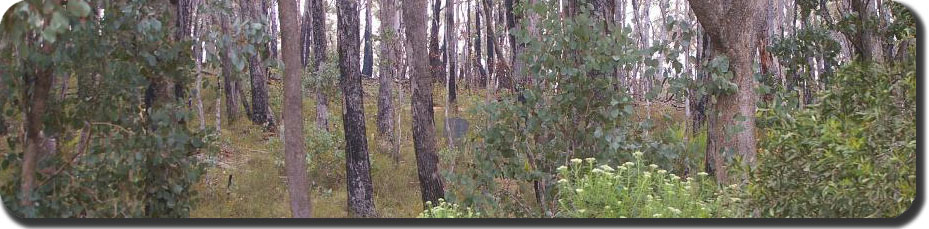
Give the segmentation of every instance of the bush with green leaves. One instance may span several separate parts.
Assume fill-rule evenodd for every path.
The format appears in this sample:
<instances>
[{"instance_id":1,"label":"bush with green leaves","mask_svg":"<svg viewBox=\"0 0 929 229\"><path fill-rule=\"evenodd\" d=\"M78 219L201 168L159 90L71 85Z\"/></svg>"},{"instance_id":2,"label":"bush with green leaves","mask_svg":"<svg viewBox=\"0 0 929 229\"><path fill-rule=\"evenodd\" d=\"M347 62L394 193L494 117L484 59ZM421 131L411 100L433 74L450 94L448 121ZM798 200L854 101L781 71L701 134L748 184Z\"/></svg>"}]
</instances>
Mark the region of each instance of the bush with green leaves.
<instances>
[{"instance_id":1,"label":"bush with green leaves","mask_svg":"<svg viewBox=\"0 0 929 229\"><path fill-rule=\"evenodd\" d=\"M626 162L614 167L607 164L598 164L594 158L580 159L571 159L569 164L559 167L557 185L559 206L557 216L562 217L597 218L696 218L735 217L744 215L743 195L740 188L734 185L718 189L715 181L702 171L693 177L681 177L661 168L654 164L646 165L647 161L643 160L643 152L634 152L635 161Z\"/></svg>"},{"instance_id":2,"label":"bush with green leaves","mask_svg":"<svg viewBox=\"0 0 929 229\"><path fill-rule=\"evenodd\" d=\"M148 109L146 96L156 82L172 82L179 88L188 88L194 71L190 41L176 39L173 18L166 12L176 10L166 3L150 1L110 1L100 5L106 13L105 18L93 12L86 1L73 0L61 5L58 1L27 0L14 5L4 17L0 43L0 82L7 88L0 90L2 118L19 124L25 121L21 118L30 100L27 92L35 92L35 81L41 77L54 77L55 81L76 79L76 87L65 87L55 82L42 122L44 136L58 140L56 150L39 158L35 175L36 186L31 194L20 193L25 140L17 134L3 136L8 150L2 156L3 183L1 187L4 204L14 215L28 217L187 217L196 192L191 189L204 171L196 156L210 143L209 131L197 131L184 125L191 117L184 104L185 98L162 99ZM21 206L23 197L31 199L33 206ZM37 71L49 71L51 75L32 74Z\"/></svg>"},{"instance_id":3,"label":"bush with green leaves","mask_svg":"<svg viewBox=\"0 0 929 229\"><path fill-rule=\"evenodd\" d=\"M427 201L426 204L428 208L418 215L418 218L479 218L481 217L480 213L475 212L469 207L463 207L458 204L455 204L447 202L443 199L439 199L438 205L433 205L433 203Z\"/></svg>"},{"instance_id":4,"label":"bush with green leaves","mask_svg":"<svg viewBox=\"0 0 929 229\"><path fill-rule=\"evenodd\" d=\"M462 149L462 154L471 157L461 161L457 172L447 174L449 189L446 196L450 201L471 206L485 215L496 217L551 217L558 203L554 201L555 168L566 163L569 159L590 157L610 163L635 159L627 152L638 150L650 152L645 158L655 158L656 163L682 170L685 166L678 160L688 157L675 150L688 146L663 141L677 138L648 134L655 131L655 122L649 118L637 116L636 98L627 93L626 86L616 75L618 71L625 71L640 67L650 69L641 77L657 78L671 71L658 72L663 65L654 55L660 52L674 52L666 48L671 45L660 44L647 48L638 47L631 30L620 25L596 23L599 18L586 4L580 5L577 15L565 18L557 7L557 2L541 1L535 5L517 4L515 11L536 14L539 19L534 31L527 30L525 25L513 31L517 43L526 48L518 58L526 66L516 76L528 75L532 82L517 90L500 92L503 98L479 105L475 111L481 119L475 122L477 137L471 139L473 148ZM661 89L656 86L648 96L653 98ZM680 67L679 63L669 65Z\"/></svg>"},{"instance_id":5,"label":"bush with green leaves","mask_svg":"<svg viewBox=\"0 0 929 229\"><path fill-rule=\"evenodd\" d=\"M888 67L872 64L852 63L838 71L828 90L822 93L816 103L797 110L788 109L776 101L759 110L760 116L758 125L763 126L763 135L759 140L758 168L754 168L751 189L754 203L764 217L896 217L910 207L916 195L916 77L915 64L909 63Z\"/></svg>"}]
</instances>

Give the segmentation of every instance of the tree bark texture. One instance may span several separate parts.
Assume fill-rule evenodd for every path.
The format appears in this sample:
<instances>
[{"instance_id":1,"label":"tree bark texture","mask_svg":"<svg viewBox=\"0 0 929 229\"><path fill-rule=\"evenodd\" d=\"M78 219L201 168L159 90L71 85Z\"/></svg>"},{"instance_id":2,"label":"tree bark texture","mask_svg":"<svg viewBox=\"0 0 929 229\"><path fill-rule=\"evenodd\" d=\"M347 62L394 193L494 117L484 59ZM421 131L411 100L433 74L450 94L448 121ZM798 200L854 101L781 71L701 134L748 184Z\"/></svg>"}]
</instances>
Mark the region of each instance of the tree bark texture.
<instances>
[{"instance_id":1,"label":"tree bark texture","mask_svg":"<svg viewBox=\"0 0 929 229\"><path fill-rule=\"evenodd\" d=\"M364 113L363 106L363 94L358 59L359 47L359 31L358 0L339 0L337 5L338 13L338 45L340 77L340 84L344 97L344 103L343 126L345 134L346 150L346 166L349 215L353 217L376 217L373 195L373 187L370 175L370 164L368 154Z\"/></svg>"},{"instance_id":2,"label":"tree bark texture","mask_svg":"<svg viewBox=\"0 0 929 229\"><path fill-rule=\"evenodd\" d=\"M405 0L403 6L403 20L406 27L405 33L409 41L407 56L412 68L412 75L411 79L412 91L413 138L417 164L418 177L420 182L423 202L437 203L437 199L444 198L444 185L438 169L438 156L436 152L436 145L432 88L433 78L430 74L430 65L426 56L416 54L427 53L425 33L426 5L426 0Z\"/></svg>"},{"instance_id":3,"label":"tree bark texture","mask_svg":"<svg viewBox=\"0 0 929 229\"><path fill-rule=\"evenodd\" d=\"M714 55L727 55L730 61L730 67L734 74L732 82L739 86L735 93L718 95L712 111L707 115L708 123L708 135L707 152L715 154L716 173L717 179L722 183L729 183L725 160L727 154L740 154L747 163L754 164L756 152L755 129L755 83L752 67L754 48L758 25L761 9L764 4L763 0L730 1L712 0L689 0L692 9L712 43Z\"/></svg>"},{"instance_id":4,"label":"tree bark texture","mask_svg":"<svg viewBox=\"0 0 929 229\"><path fill-rule=\"evenodd\" d=\"M380 0L379 19L381 23L380 30L381 39L378 84L378 99L377 103L378 109L376 120L379 139L383 139L383 142L392 147L388 150L394 158L395 162L399 162L400 157L398 153L394 153L393 147L395 139L394 120L394 111L392 82L397 72L397 65L400 58L396 50L399 43L396 41L399 37L397 2L396 0Z\"/></svg>"},{"instance_id":5,"label":"tree bark texture","mask_svg":"<svg viewBox=\"0 0 929 229\"><path fill-rule=\"evenodd\" d=\"M327 61L327 42L324 0L308 0L312 5L313 37L314 48L313 52L315 61L314 70L317 78L322 78L323 71L322 66ZM329 131L328 116L328 95L321 88L317 86L316 91L317 102L316 113L316 120L317 128L327 132Z\"/></svg>"},{"instance_id":6,"label":"tree bark texture","mask_svg":"<svg viewBox=\"0 0 929 229\"><path fill-rule=\"evenodd\" d=\"M285 64L284 75L284 104L282 113L284 125L285 143L285 164L292 215L295 218L311 218L311 203L309 197L305 148L302 91L302 72L300 60L300 42L301 28L298 22L298 5L296 0L280 0L279 6L282 37L282 56Z\"/></svg>"}]
</instances>

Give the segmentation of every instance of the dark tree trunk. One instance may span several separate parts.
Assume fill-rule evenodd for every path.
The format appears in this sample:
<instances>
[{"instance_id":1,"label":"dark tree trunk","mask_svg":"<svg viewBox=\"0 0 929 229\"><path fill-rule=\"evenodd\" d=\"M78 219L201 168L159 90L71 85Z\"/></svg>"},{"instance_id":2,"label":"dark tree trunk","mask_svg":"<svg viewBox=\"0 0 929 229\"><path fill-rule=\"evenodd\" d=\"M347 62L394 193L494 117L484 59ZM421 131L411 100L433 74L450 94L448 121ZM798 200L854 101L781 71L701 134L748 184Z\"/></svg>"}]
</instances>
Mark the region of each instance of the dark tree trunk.
<instances>
[{"instance_id":1,"label":"dark tree trunk","mask_svg":"<svg viewBox=\"0 0 929 229\"><path fill-rule=\"evenodd\" d=\"M436 152L436 144L432 89L433 78L431 77L427 57L417 54L426 52L426 30L424 25L426 18L426 0L408 0L403 3L403 20L406 27L405 33L407 38L410 39L407 53L412 67L412 99L413 135L418 175L421 187L421 193L424 202L437 203L438 199L444 198L444 185L438 169L438 156Z\"/></svg>"},{"instance_id":2,"label":"dark tree trunk","mask_svg":"<svg viewBox=\"0 0 929 229\"><path fill-rule=\"evenodd\" d=\"M235 121L239 115L239 96L236 95L235 85L237 85L238 77L233 75L233 65L228 52L222 52L221 64L223 79L223 88L227 114L227 119L230 121ZM221 26L224 33L227 33L229 28L229 24L227 16L222 16ZM229 48L225 48L225 50L229 50Z\"/></svg>"},{"instance_id":3,"label":"dark tree trunk","mask_svg":"<svg viewBox=\"0 0 929 229\"><path fill-rule=\"evenodd\" d=\"M261 64L261 59L256 53L248 57L251 88L251 107L246 109L252 121L257 124L266 126L266 130L272 130L275 125L274 121L271 117L269 108L268 99L269 98L267 84L268 79L265 70ZM257 21L259 13L256 8L258 6L258 0L251 0L252 2L243 2L243 15L247 14L252 19ZM243 104L247 104L245 101L243 98Z\"/></svg>"},{"instance_id":4,"label":"dark tree trunk","mask_svg":"<svg viewBox=\"0 0 929 229\"><path fill-rule=\"evenodd\" d=\"M380 150L384 152L390 151L396 163L400 161L400 156L394 148L395 137L394 122L395 117L394 113L392 81L397 73L397 61L401 60L396 50L398 45L399 29L397 21L398 17L397 4L397 0L380 0L379 21L381 22L380 33L381 39L378 83L379 82L377 107L378 105L377 122L378 139L383 139L381 142L390 147Z\"/></svg>"},{"instance_id":5,"label":"dark tree trunk","mask_svg":"<svg viewBox=\"0 0 929 229\"><path fill-rule=\"evenodd\" d=\"M758 16L764 2L760 0L753 0L726 2L719 2L711 0L690 0L693 11L708 35L713 47L713 55L725 55L729 58L731 67L734 74L732 81L738 86L738 90L733 93L716 95L717 99L710 114L707 115L708 127L708 134L707 153L714 153L717 180L722 183L729 183L724 157L729 154L740 154L749 165L754 165L756 152L754 123L755 105L756 96L752 65L754 49L756 42ZM741 129L741 131L731 131L736 129ZM710 59L716 58L711 55Z\"/></svg>"},{"instance_id":6,"label":"dark tree trunk","mask_svg":"<svg viewBox=\"0 0 929 229\"><path fill-rule=\"evenodd\" d=\"M304 5L304 9L302 18L301 23L302 30L301 39L302 39L301 46L301 57L302 65L305 70L309 64L312 57L313 48L313 37L314 33L313 26L314 28L312 14L313 16L313 5L312 0L308 0Z\"/></svg>"},{"instance_id":7,"label":"dark tree trunk","mask_svg":"<svg viewBox=\"0 0 929 229\"><path fill-rule=\"evenodd\" d=\"M448 104L446 105L446 109L451 109L456 112L457 94L456 96L457 87L456 83L457 51L457 31L454 16L456 10L454 0L446 0L446 36L445 34L447 45L446 44L448 72L447 84Z\"/></svg>"},{"instance_id":8,"label":"dark tree trunk","mask_svg":"<svg viewBox=\"0 0 929 229\"><path fill-rule=\"evenodd\" d=\"M433 0L432 25L430 32L429 39L429 57L432 77L441 82L444 82L445 75L444 70L444 66L442 63L442 56L441 49L438 36L439 34L440 20L441 0Z\"/></svg>"},{"instance_id":9,"label":"dark tree trunk","mask_svg":"<svg viewBox=\"0 0 929 229\"><path fill-rule=\"evenodd\" d=\"M364 36L364 47L363 51L364 53L362 61L361 76L369 78L373 76L373 57L372 34L372 28L371 4L370 0L365 0L365 28L363 36Z\"/></svg>"},{"instance_id":10,"label":"dark tree trunk","mask_svg":"<svg viewBox=\"0 0 929 229\"><path fill-rule=\"evenodd\" d=\"M482 35L481 16L482 8L479 4L475 8L475 28L476 36L474 37L473 50L475 54L475 65L480 75L478 82L481 85L486 85L487 81L487 73L483 65L482 61L483 57L482 52Z\"/></svg>"},{"instance_id":11,"label":"dark tree trunk","mask_svg":"<svg viewBox=\"0 0 929 229\"><path fill-rule=\"evenodd\" d=\"M367 146L366 131L363 104L363 94L361 82L361 76L358 70L359 65L357 56L359 52L358 42L359 20L357 8L358 0L339 0L337 5L338 13L338 44L340 79L340 83L344 97L344 116L343 126L345 134L346 150L346 166L349 215L353 217L376 217L373 195L373 187L370 175L370 165Z\"/></svg>"},{"instance_id":12,"label":"dark tree trunk","mask_svg":"<svg viewBox=\"0 0 929 229\"><path fill-rule=\"evenodd\" d=\"M861 53L861 58L867 61L880 64L884 62L884 53L881 45L882 41L878 33L878 24L876 20L880 17L876 12L876 7L871 7L871 4L875 4L874 1L868 0L851 0L851 5L858 17L857 24L857 46Z\"/></svg>"},{"instance_id":13,"label":"dark tree trunk","mask_svg":"<svg viewBox=\"0 0 929 229\"><path fill-rule=\"evenodd\" d=\"M282 114L284 124L285 164L292 217L297 218L311 218L311 201L308 195L309 184L307 176L302 95L302 71L300 63L300 42L301 28L298 22L298 5L295 0L280 0L279 8L281 25L283 60L285 64L284 75L284 101Z\"/></svg>"},{"instance_id":14,"label":"dark tree trunk","mask_svg":"<svg viewBox=\"0 0 929 229\"><path fill-rule=\"evenodd\" d=\"M326 29L324 0L308 0L312 5L313 38L314 48L313 52L315 61L314 70L316 77L321 78L324 70L320 67L327 61L327 46ZM318 87L315 90L317 99L316 116L316 120L317 128L327 132L329 131L328 116L328 96L322 88Z\"/></svg>"},{"instance_id":15,"label":"dark tree trunk","mask_svg":"<svg viewBox=\"0 0 929 229\"><path fill-rule=\"evenodd\" d=\"M280 58L278 47L279 38L280 34L278 30L279 18L277 14L276 8L274 7L277 3L277 0L261 0L262 16L269 20L269 31L271 39L268 43L269 54L271 58L279 60ZM270 78L277 80L281 79L279 75L271 73L270 68L265 68L266 75Z\"/></svg>"},{"instance_id":16,"label":"dark tree trunk","mask_svg":"<svg viewBox=\"0 0 929 229\"><path fill-rule=\"evenodd\" d=\"M491 76L496 76L495 48L495 41L496 35L494 31L493 20L493 13L490 0L483 0L483 9L485 22L486 36L487 66L488 72ZM485 86L490 84L490 79L488 79Z\"/></svg>"},{"instance_id":17,"label":"dark tree trunk","mask_svg":"<svg viewBox=\"0 0 929 229\"><path fill-rule=\"evenodd\" d=\"M32 72L24 74L24 82L31 85L31 94L27 94L27 90L23 90L23 98L28 98L29 104L24 104L26 115L25 125L26 149L23 154L21 176L21 185L20 194L22 195L20 205L33 207L33 202L30 196L35 188L35 175L37 163L37 156L42 154L42 141L41 133L44 128L43 118L46 112L46 108L52 84L53 70L36 65Z\"/></svg>"}]
</instances>

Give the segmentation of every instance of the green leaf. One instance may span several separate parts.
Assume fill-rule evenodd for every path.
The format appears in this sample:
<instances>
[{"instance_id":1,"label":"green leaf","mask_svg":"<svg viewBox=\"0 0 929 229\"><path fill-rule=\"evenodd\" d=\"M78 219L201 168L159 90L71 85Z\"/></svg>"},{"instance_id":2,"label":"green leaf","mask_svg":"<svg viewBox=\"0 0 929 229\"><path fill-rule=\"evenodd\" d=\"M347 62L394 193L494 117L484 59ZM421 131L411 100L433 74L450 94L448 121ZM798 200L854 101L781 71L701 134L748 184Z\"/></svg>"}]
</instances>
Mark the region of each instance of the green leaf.
<instances>
[{"instance_id":1,"label":"green leaf","mask_svg":"<svg viewBox=\"0 0 929 229\"><path fill-rule=\"evenodd\" d=\"M80 17L86 17L90 14L91 10L91 8L85 1L81 0L70 0L67 4L67 10L73 15Z\"/></svg>"}]
</instances>

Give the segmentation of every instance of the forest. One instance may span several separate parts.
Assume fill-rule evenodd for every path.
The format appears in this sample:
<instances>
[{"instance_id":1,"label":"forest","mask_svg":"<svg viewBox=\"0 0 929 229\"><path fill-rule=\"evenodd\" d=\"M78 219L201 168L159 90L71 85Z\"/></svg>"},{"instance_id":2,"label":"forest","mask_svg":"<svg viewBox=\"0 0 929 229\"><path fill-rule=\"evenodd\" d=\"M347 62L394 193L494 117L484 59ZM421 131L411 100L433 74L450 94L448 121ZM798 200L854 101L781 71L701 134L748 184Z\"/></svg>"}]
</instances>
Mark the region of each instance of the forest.
<instances>
[{"instance_id":1,"label":"forest","mask_svg":"<svg viewBox=\"0 0 929 229\"><path fill-rule=\"evenodd\" d=\"M23 0L4 12L0 26L0 198L10 215L26 218L696 218L894 218L913 206L917 190L917 38L917 19L904 5L888 0L156 0Z\"/></svg>"}]
</instances>

